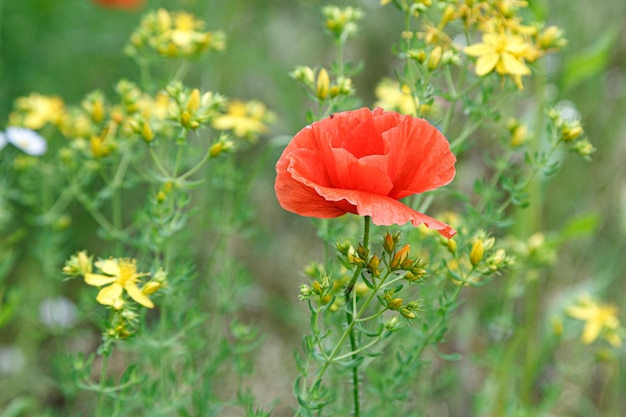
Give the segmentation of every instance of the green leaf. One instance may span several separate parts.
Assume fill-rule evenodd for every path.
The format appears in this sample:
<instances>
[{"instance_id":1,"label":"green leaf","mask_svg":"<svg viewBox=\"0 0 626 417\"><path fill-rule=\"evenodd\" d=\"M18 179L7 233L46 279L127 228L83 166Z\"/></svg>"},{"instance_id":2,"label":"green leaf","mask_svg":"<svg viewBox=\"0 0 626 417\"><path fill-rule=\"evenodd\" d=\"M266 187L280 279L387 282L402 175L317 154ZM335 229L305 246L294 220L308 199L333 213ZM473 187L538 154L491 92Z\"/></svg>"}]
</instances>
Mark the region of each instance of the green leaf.
<instances>
[{"instance_id":1,"label":"green leaf","mask_svg":"<svg viewBox=\"0 0 626 417\"><path fill-rule=\"evenodd\" d=\"M583 81L593 77L597 76L607 67L611 52L616 42L619 31L616 26L611 26L593 43L585 48L577 54L571 57L565 64L563 80L563 88L566 90L574 87Z\"/></svg>"},{"instance_id":2,"label":"green leaf","mask_svg":"<svg viewBox=\"0 0 626 417\"><path fill-rule=\"evenodd\" d=\"M570 221L562 230L559 235L559 241L565 241L574 238L579 238L591 236L595 233L598 227L600 219L598 212L591 212L579 216Z\"/></svg>"}]
</instances>

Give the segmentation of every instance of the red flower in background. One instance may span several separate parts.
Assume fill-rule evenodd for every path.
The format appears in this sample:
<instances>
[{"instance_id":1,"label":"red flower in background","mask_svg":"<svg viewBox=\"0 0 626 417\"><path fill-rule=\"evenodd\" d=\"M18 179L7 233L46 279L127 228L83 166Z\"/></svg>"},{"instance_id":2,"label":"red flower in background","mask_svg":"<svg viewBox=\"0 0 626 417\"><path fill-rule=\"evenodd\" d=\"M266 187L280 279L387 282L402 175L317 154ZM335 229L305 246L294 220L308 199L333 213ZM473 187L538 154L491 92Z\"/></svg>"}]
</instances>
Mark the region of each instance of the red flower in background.
<instances>
[{"instance_id":1,"label":"red flower in background","mask_svg":"<svg viewBox=\"0 0 626 417\"><path fill-rule=\"evenodd\" d=\"M456 160L445 137L425 120L378 109L362 109L334 114L299 131L285 149L276 165L277 176L274 188L279 202L284 209L301 215L322 218L331 218L350 213L371 217L373 223L379 225L404 224L410 221L415 226L422 224L448 238L456 233L450 226L410 208L398 200L408 196L435 189L447 184L454 178L455 172L454 164Z\"/></svg>"},{"instance_id":2,"label":"red flower in background","mask_svg":"<svg viewBox=\"0 0 626 417\"><path fill-rule=\"evenodd\" d=\"M98 4L102 6L107 7L123 9L130 9L128 10L136 9L140 7L144 4L145 0L93 0Z\"/></svg>"}]
</instances>

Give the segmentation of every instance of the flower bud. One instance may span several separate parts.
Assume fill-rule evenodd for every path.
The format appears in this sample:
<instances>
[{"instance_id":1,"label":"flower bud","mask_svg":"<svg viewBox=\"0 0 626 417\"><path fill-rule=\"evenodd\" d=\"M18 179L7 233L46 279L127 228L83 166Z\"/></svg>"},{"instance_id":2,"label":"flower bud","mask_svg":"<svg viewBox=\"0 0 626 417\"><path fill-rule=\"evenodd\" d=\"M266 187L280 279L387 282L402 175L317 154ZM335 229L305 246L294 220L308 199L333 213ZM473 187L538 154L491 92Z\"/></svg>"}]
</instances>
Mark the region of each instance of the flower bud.
<instances>
[{"instance_id":1,"label":"flower bud","mask_svg":"<svg viewBox=\"0 0 626 417\"><path fill-rule=\"evenodd\" d=\"M470 260L473 266L475 266L479 264L483 257L485 248L484 247L484 243L482 239L477 239L474 243L471 250L470 255Z\"/></svg>"},{"instance_id":2,"label":"flower bud","mask_svg":"<svg viewBox=\"0 0 626 417\"><path fill-rule=\"evenodd\" d=\"M588 158L592 153L596 151L595 147L588 141L586 140L582 140L577 142L576 142L572 149L580 155L585 158Z\"/></svg>"},{"instance_id":3,"label":"flower bud","mask_svg":"<svg viewBox=\"0 0 626 417\"><path fill-rule=\"evenodd\" d=\"M452 238L448 239L447 240L447 247L448 249L451 254L455 254L457 249L457 242Z\"/></svg>"},{"instance_id":4,"label":"flower bud","mask_svg":"<svg viewBox=\"0 0 626 417\"><path fill-rule=\"evenodd\" d=\"M199 89L195 88L197 89L193 89L189 96L189 98L186 106L186 110L191 113L193 113L197 111L199 107L200 103L200 93Z\"/></svg>"},{"instance_id":5,"label":"flower bud","mask_svg":"<svg viewBox=\"0 0 626 417\"><path fill-rule=\"evenodd\" d=\"M322 68L319 72L317 77L316 86L316 95L319 99L323 100L328 96L330 87L330 78L328 73L326 69Z\"/></svg>"},{"instance_id":6,"label":"flower bud","mask_svg":"<svg viewBox=\"0 0 626 417\"><path fill-rule=\"evenodd\" d=\"M370 260L368 264L368 269L373 276L377 277L380 275L379 266L380 262L379 258L375 255L373 255Z\"/></svg>"},{"instance_id":7,"label":"flower bud","mask_svg":"<svg viewBox=\"0 0 626 417\"><path fill-rule=\"evenodd\" d=\"M149 281L142 287L141 291L146 295L150 295L154 293L162 287L162 283L154 281Z\"/></svg>"},{"instance_id":8,"label":"flower bud","mask_svg":"<svg viewBox=\"0 0 626 417\"><path fill-rule=\"evenodd\" d=\"M289 75L296 80L301 82L308 86L313 86L315 81L315 75L313 69L307 66L299 66L294 69Z\"/></svg>"},{"instance_id":9,"label":"flower bud","mask_svg":"<svg viewBox=\"0 0 626 417\"><path fill-rule=\"evenodd\" d=\"M408 319L412 319L416 318L416 314L412 311L409 309L405 307L404 307L400 309L400 314L401 312L402 316Z\"/></svg>"},{"instance_id":10,"label":"flower bud","mask_svg":"<svg viewBox=\"0 0 626 417\"><path fill-rule=\"evenodd\" d=\"M141 135L144 140L144 141L148 143L152 141L154 137L154 134L148 123L144 123L142 127Z\"/></svg>"},{"instance_id":11,"label":"flower bud","mask_svg":"<svg viewBox=\"0 0 626 417\"><path fill-rule=\"evenodd\" d=\"M383 245L385 252L390 253L395 249L395 245L397 241L388 231L384 238Z\"/></svg>"},{"instance_id":12,"label":"flower bud","mask_svg":"<svg viewBox=\"0 0 626 417\"><path fill-rule=\"evenodd\" d=\"M528 135L528 127L524 124L520 124L513 129L512 128L510 143L511 147L519 147L525 142Z\"/></svg>"},{"instance_id":13,"label":"flower bud","mask_svg":"<svg viewBox=\"0 0 626 417\"><path fill-rule=\"evenodd\" d=\"M437 68L438 65L440 64L443 51L441 46L436 46L431 52L429 56L428 63L428 69L432 71Z\"/></svg>"},{"instance_id":14,"label":"flower bud","mask_svg":"<svg viewBox=\"0 0 626 417\"><path fill-rule=\"evenodd\" d=\"M545 50L555 48L561 48L567 45L567 40L563 38L563 32L559 27L555 26L549 26L542 31L539 36L539 41L538 43L540 48Z\"/></svg>"},{"instance_id":15,"label":"flower bud","mask_svg":"<svg viewBox=\"0 0 626 417\"><path fill-rule=\"evenodd\" d=\"M404 261L408 258L410 250L410 245L407 244L399 250L394 256L390 264L390 268L393 269L399 269Z\"/></svg>"},{"instance_id":16,"label":"flower bud","mask_svg":"<svg viewBox=\"0 0 626 417\"><path fill-rule=\"evenodd\" d=\"M187 112L186 110L181 113L180 118L181 125L185 127L190 127L191 115L188 111Z\"/></svg>"},{"instance_id":17,"label":"flower bud","mask_svg":"<svg viewBox=\"0 0 626 417\"><path fill-rule=\"evenodd\" d=\"M403 300L400 298L394 298L387 304L387 308L391 309L392 310L398 310L401 306L402 308Z\"/></svg>"},{"instance_id":18,"label":"flower bud","mask_svg":"<svg viewBox=\"0 0 626 417\"><path fill-rule=\"evenodd\" d=\"M563 141L567 142L572 141L577 138L583 133L583 129L579 121L574 121L569 125L565 125L562 129L562 137Z\"/></svg>"}]
</instances>

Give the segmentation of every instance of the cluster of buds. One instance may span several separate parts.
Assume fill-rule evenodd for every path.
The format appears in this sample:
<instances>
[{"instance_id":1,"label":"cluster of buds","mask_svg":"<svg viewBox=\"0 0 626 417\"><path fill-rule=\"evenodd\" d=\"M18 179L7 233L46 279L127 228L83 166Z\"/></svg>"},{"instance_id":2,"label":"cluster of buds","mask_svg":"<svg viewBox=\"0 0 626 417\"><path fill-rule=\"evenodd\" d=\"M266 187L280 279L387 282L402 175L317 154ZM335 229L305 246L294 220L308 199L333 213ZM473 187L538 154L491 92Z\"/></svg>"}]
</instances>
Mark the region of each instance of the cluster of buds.
<instances>
[{"instance_id":1,"label":"cluster of buds","mask_svg":"<svg viewBox=\"0 0 626 417\"><path fill-rule=\"evenodd\" d=\"M312 98L321 101L336 98L342 96L350 96L355 92L350 78L343 76L338 76L333 83L328 72L324 67L317 71L309 67L305 66L300 66L290 73L290 76L301 83L306 87Z\"/></svg>"},{"instance_id":2,"label":"cluster of buds","mask_svg":"<svg viewBox=\"0 0 626 417\"><path fill-rule=\"evenodd\" d=\"M513 260L512 257L508 256L505 249L495 247L495 238L493 237L486 238L482 237L479 237L474 240L469 253L469 259L474 271L486 276L496 273L501 270L512 264Z\"/></svg>"},{"instance_id":3,"label":"cluster of buds","mask_svg":"<svg viewBox=\"0 0 626 417\"><path fill-rule=\"evenodd\" d=\"M89 256L86 251L83 250L71 256L66 262L62 270L62 272L70 278L74 278L76 277L83 276L93 271L93 256Z\"/></svg>"},{"instance_id":4,"label":"cluster of buds","mask_svg":"<svg viewBox=\"0 0 626 417\"><path fill-rule=\"evenodd\" d=\"M363 14L359 9L352 7L347 7L343 9L336 6L327 6L322 9L322 12L326 20L325 23L326 27L333 36L336 42L345 42L347 38L356 34L358 29L356 22L362 18Z\"/></svg>"},{"instance_id":5,"label":"cluster of buds","mask_svg":"<svg viewBox=\"0 0 626 417\"><path fill-rule=\"evenodd\" d=\"M333 296L331 291L333 287L331 283L330 279L328 275L324 275L321 279L312 281L310 286L305 284L301 285L300 290L299 299L305 301L303 300L308 300L313 297L317 297L317 299L322 305L326 305L332 300Z\"/></svg>"},{"instance_id":6,"label":"cluster of buds","mask_svg":"<svg viewBox=\"0 0 626 417\"><path fill-rule=\"evenodd\" d=\"M537 34L537 39L536 43L541 50L548 52L561 49L566 46L568 42L563 36L563 30L556 26L550 26L545 28Z\"/></svg>"},{"instance_id":7,"label":"cluster of buds","mask_svg":"<svg viewBox=\"0 0 626 417\"><path fill-rule=\"evenodd\" d=\"M485 282L484 278L494 275L513 264L514 260L512 256L508 255L504 248L499 248L495 246L495 238L480 235L472 240L467 252L458 250L456 241L453 239L449 239L446 245L451 254L455 256L447 264L448 270L456 283L467 285L481 285Z\"/></svg>"},{"instance_id":8,"label":"cluster of buds","mask_svg":"<svg viewBox=\"0 0 626 417\"><path fill-rule=\"evenodd\" d=\"M184 88L180 82L174 82L167 87L165 91L175 101L176 105L170 117L184 127L193 130L197 129L202 125L209 122L220 113L217 112L225 105L225 98L217 93L209 92L202 93L197 89L189 90Z\"/></svg>"},{"instance_id":9,"label":"cluster of buds","mask_svg":"<svg viewBox=\"0 0 626 417\"><path fill-rule=\"evenodd\" d=\"M413 319L417 317L416 312L423 311L423 303L418 300L411 301L405 304L403 299L397 295L397 289L390 289L384 291L382 296L379 296L379 300L384 307L389 310L397 311L404 317L408 319Z\"/></svg>"},{"instance_id":10,"label":"cluster of buds","mask_svg":"<svg viewBox=\"0 0 626 417\"><path fill-rule=\"evenodd\" d=\"M172 125L168 121L168 116L173 113L176 107L176 103L164 91L160 91L153 97L140 90L134 83L122 79L118 84L116 89L121 99L121 106L114 108L110 119L120 125L120 133L124 136L138 136L147 143L152 142L157 134L170 137L173 133Z\"/></svg>"},{"instance_id":11,"label":"cluster of buds","mask_svg":"<svg viewBox=\"0 0 626 417\"><path fill-rule=\"evenodd\" d=\"M229 136L225 134L221 134L216 142L212 144L208 151L210 158L214 158L227 153L234 149L235 145L233 141L229 139Z\"/></svg>"},{"instance_id":12,"label":"cluster of buds","mask_svg":"<svg viewBox=\"0 0 626 417\"><path fill-rule=\"evenodd\" d=\"M402 2L390 0L381 0L380 4L383 6L393 2L398 8L411 15L415 17L419 17L420 13L425 12L428 8L432 6L432 0L413 0L412 2L408 2L402 1Z\"/></svg>"},{"instance_id":13,"label":"cluster of buds","mask_svg":"<svg viewBox=\"0 0 626 417\"><path fill-rule=\"evenodd\" d=\"M392 235L388 232L384 238L382 244L388 259L388 266L391 271L401 271L405 272L404 279L412 282L421 280L426 274L426 263L419 258L410 258L410 245L407 244L398 249L397 246L399 239L399 234Z\"/></svg>"},{"instance_id":14,"label":"cluster of buds","mask_svg":"<svg viewBox=\"0 0 626 417\"><path fill-rule=\"evenodd\" d=\"M92 135L89 142L90 146L91 156L96 159L104 158L113 152L117 147L114 135L108 126L107 126L98 133Z\"/></svg>"},{"instance_id":15,"label":"cluster of buds","mask_svg":"<svg viewBox=\"0 0 626 417\"><path fill-rule=\"evenodd\" d=\"M585 159L589 159L591 154L596 151L595 147L586 139L584 139L584 130L579 119L564 117L561 110L553 108L548 110L548 116L554 127L557 140L567 144L571 144L570 150L577 153Z\"/></svg>"},{"instance_id":16,"label":"cluster of buds","mask_svg":"<svg viewBox=\"0 0 626 417\"><path fill-rule=\"evenodd\" d=\"M536 267L544 267L552 264L557 260L555 244L547 239L544 233L536 232L530 236L525 240L517 240L513 241L512 248L515 252L517 256L523 259L525 264Z\"/></svg>"},{"instance_id":17,"label":"cluster of buds","mask_svg":"<svg viewBox=\"0 0 626 417\"><path fill-rule=\"evenodd\" d=\"M431 72L443 66L450 65L458 65L460 62L460 57L458 53L451 49L444 49L440 44L429 49L411 49L407 51L407 57L423 65L425 69Z\"/></svg>"},{"instance_id":18,"label":"cluster of buds","mask_svg":"<svg viewBox=\"0 0 626 417\"><path fill-rule=\"evenodd\" d=\"M138 29L131 35L130 42L125 51L131 56L137 56L141 52L147 49L155 52L159 55L171 58L181 57L186 58L196 57L204 52L224 50L226 45L224 33L220 31L210 32L204 30L205 23L187 12L170 12L164 9L158 9L157 11L147 14L142 21Z\"/></svg>"}]
</instances>

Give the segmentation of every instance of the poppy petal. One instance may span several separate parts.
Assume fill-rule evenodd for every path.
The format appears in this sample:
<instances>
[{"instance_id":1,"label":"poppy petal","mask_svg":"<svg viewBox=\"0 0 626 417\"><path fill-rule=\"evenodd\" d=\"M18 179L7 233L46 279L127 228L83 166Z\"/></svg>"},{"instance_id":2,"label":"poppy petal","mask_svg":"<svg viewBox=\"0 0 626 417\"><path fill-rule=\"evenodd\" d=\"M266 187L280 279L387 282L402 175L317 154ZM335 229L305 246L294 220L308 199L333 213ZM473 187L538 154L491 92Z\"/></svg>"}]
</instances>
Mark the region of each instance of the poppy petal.
<instances>
[{"instance_id":1,"label":"poppy petal","mask_svg":"<svg viewBox=\"0 0 626 417\"><path fill-rule=\"evenodd\" d=\"M358 214L362 216L370 216L374 224L379 225L388 226L394 224L402 225L410 221L416 227L423 223L430 229L438 231L444 237L449 238L453 236L456 232L452 227L431 217L412 209L399 201L391 198L360 191L329 188L313 184L304 179L303 184L308 185L327 200L337 202L338 206L346 207L344 200L354 207L354 209L348 209L344 211Z\"/></svg>"},{"instance_id":2,"label":"poppy petal","mask_svg":"<svg viewBox=\"0 0 626 417\"><path fill-rule=\"evenodd\" d=\"M281 159L277 165L277 175L275 183L275 192L279 203L281 207L288 211L302 215L320 218L331 218L341 216L347 212L339 208L334 204L328 201L313 189L293 179L287 169L288 159Z\"/></svg>"},{"instance_id":3,"label":"poppy petal","mask_svg":"<svg viewBox=\"0 0 626 417\"><path fill-rule=\"evenodd\" d=\"M390 130L383 134L390 144L390 152L388 156L388 171L394 186L389 198L400 199L410 195L421 193L441 187L451 182L455 175L455 165L456 159L450 150L450 146L446 138L433 126L423 119L416 118L408 116L404 116L398 127Z\"/></svg>"}]
</instances>

